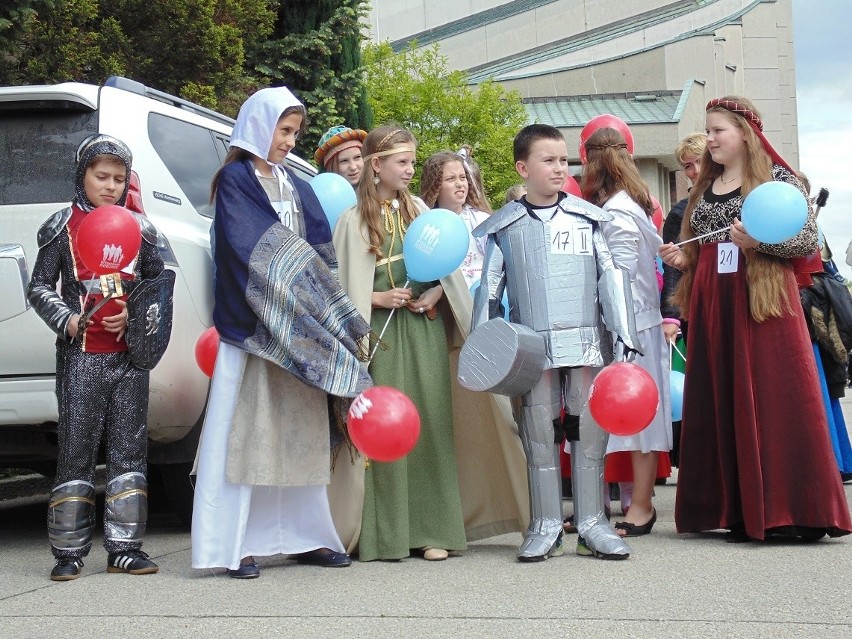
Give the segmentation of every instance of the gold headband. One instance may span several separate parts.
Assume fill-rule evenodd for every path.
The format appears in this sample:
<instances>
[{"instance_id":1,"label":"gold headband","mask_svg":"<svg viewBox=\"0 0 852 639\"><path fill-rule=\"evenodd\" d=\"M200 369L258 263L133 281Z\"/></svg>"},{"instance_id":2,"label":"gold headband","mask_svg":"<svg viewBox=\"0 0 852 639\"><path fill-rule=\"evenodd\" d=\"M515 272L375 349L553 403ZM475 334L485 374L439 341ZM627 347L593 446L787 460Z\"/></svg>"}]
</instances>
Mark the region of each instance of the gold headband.
<instances>
[{"instance_id":1,"label":"gold headband","mask_svg":"<svg viewBox=\"0 0 852 639\"><path fill-rule=\"evenodd\" d=\"M363 157L363 159L365 162L373 158L379 158L398 153L407 152L411 152L416 153L416 148L412 145L405 145L403 146L398 146L388 150L373 153Z\"/></svg>"}]
</instances>

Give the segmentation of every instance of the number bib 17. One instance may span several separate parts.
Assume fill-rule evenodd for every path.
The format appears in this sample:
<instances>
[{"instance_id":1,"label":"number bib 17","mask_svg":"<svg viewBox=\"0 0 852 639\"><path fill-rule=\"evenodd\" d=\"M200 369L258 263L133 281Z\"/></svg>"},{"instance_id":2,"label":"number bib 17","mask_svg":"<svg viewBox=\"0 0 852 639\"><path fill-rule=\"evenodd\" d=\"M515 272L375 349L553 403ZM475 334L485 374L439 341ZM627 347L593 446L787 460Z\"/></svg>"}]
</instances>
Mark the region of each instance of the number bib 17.
<instances>
[{"instance_id":1,"label":"number bib 17","mask_svg":"<svg viewBox=\"0 0 852 639\"><path fill-rule=\"evenodd\" d=\"M557 214L550 222L550 252L554 254L593 255L592 236L592 224L578 221L567 216Z\"/></svg>"}]
</instances>

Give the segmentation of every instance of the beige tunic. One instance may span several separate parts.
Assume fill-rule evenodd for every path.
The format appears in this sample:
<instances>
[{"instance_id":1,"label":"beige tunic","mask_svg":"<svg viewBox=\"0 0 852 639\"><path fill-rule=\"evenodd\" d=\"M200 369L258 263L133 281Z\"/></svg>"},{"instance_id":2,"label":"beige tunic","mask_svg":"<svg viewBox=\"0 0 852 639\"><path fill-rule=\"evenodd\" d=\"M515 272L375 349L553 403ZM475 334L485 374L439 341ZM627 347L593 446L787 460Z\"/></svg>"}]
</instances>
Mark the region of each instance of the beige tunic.
<instances>
[{"instance_id":1,"label":"beige tunic","mask_svg":"<svg viewBox=\"0 0 852 639\"><path fill-rule=\"evenodd\" d=\"M440 314L455 320L446 330L449 342L455 441L459 484L467 539L471 541L509 532L523 531L529 522L529 501L525 459L508 398L485 393L474 393L459 386L456 380L459 351L468 334L472 315L472 299L461 272L457 271L440 281L445 292L440 304L448 304L452 312ZM367 251L366 231L356 207L342 213L334 230L334 242L338 260L341 285L362 315L369 321L371 314L371 299L376 257ZM349 551L356 546L359 533L364 490L364 461L359 455L351 464L344 451L335 465L329 490L330 505L338 533ZM423 211L426 206L417 200Z\"/></svg>"}]
</instances>

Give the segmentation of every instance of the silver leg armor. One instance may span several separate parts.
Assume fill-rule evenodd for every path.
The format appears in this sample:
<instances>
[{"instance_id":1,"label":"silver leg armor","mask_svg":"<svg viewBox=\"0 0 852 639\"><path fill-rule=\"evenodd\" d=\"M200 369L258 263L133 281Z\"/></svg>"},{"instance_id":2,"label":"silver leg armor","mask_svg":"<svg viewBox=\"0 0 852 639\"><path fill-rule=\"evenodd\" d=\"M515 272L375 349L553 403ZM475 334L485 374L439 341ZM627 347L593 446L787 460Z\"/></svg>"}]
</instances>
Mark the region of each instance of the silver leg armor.
<instances>
[{"instance_id":1,"label":"silver leg armor","mask_svg":"<svg viewBox=\"0 0 852 639\"><path fill-rule=\"evenodd\" d=\"M91 547L93 532L96 524L95 507L95 486L89 482L78 480L72 480L56 486L51 493L48 509L48 533L54 556L59 559L79 558L87 555Z\"/></svg>"},{"instance_id":2,"label":"silver leg armor","mask_svg":"<svg viewBox=\"0 0 852 639\"><path fill-rule=\"evenodd\" d=\"M591 384L599 368L571 368L567 390L567 405L569 414L580 415L579 432L580 440L570 442L574 509L574 515L579 537L577 549L578 554L611 559L626 559L631 551L625 540L617 534L606 518L603 493L604 479L604 459L609 435L593 419L588 408L588 397Z\"/></svg>"},{"instance_id":3,"label":"silver leg armor","mask_svg":"<svg viewBox=\"0 0 852 639\"><path fill-rule=\"evenodd\" d=\"M147 520L147 484L144 474L137 472L129 472L115 478L108 483L106 489L104 523L105 536L104 545L107 551L111 553L141 548Z\"/></svg>"},{"instance_id":4,"label":"silver leg armor","mask_svg":"<svg viewBox=\"0 0 852 639\"><path fill-rule=\"evenodd\" d=\"M558 449L554 443L553 419L559 412L560 375L558 370L545 370L541 378L530 392L523 395L519 433L527 460L531 509L531 520L518 553L519 561L541 561L560 550L560 538L562 531L561 482L558 459Z\"/></svg>"}]
</instances>

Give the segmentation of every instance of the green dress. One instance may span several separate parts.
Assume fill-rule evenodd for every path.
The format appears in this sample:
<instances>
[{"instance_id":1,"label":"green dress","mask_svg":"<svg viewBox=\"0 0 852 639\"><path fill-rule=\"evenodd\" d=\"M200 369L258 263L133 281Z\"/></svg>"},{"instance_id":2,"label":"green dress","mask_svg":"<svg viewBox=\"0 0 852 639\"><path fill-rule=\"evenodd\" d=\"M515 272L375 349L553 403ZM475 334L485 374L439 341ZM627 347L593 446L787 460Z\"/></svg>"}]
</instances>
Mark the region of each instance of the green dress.
<instances>
[{"instance_id":1,"label":"green dress","mask_svg":"<svg viewBox=\"0 0 852 639\"><path fill-rule=\"evenodd\" d=\"M450 550L465 550L466 541L456 468L447 340L442 319L429 320L425 314L416 314L403 307L394 313L382 340L388 346L377 350L369 370L376 385L391 386L405 393L416 404L421 420L421 430L418 442L413 451L399 461L388 463L370 461L366 470L363 515L359 544L359 558L363 561L400 559L409 556L410 550L429 546ZM407 278L403 259L389 261L377 260L373 291L384 291L403 286ZM391 247L391 233L387 236L382 250L386 257L401 256L402 242L397 233ZM372 329L378 336L391 310L374 308L371 315ZM436 283L410 282L414 300Z\"/></svg>"}]
</instances>

